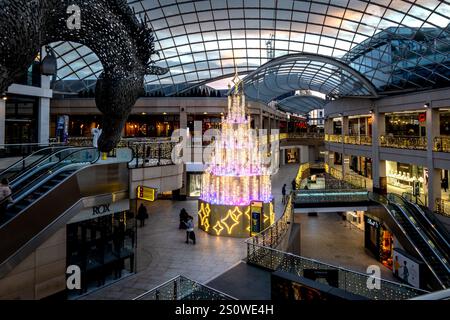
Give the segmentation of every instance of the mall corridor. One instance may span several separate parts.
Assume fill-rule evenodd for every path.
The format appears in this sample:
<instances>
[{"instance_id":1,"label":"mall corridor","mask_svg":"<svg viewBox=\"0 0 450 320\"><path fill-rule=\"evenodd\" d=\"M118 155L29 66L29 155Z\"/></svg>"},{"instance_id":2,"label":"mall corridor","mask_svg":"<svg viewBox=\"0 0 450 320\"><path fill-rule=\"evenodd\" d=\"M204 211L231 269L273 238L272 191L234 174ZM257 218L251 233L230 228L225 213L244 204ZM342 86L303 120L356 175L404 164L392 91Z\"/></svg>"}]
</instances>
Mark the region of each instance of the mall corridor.
<instances>
[{"instance_id":1,"label":"mall corridor","mask_svg":"<svg viewBox=\"0 0 450 320\"><path fill-rule=\"evenodd\" d=\"M197 200L180 201L162 200L145 203L149 213L149 218L143 228L138 228L137 253L137 273L85 296L81 299L131 299L178 275L183 275L204 284L232 267L244 258L246 254L246 247L243 238L217 237L209 235L196 227L196 234L197 242L195 246L191 244L185 244L186 234L184 230L179 230L179 213L182 208L186 209L188 213L195 216L197 208ZM281 189L283 184L287 183L287 191L290 192L290 182L295 178L299 164L285 165L272 178L272 187L275 200L275 207L277 218L283 213L283 206L281 202Z\"/></svg>"}]
</instances>

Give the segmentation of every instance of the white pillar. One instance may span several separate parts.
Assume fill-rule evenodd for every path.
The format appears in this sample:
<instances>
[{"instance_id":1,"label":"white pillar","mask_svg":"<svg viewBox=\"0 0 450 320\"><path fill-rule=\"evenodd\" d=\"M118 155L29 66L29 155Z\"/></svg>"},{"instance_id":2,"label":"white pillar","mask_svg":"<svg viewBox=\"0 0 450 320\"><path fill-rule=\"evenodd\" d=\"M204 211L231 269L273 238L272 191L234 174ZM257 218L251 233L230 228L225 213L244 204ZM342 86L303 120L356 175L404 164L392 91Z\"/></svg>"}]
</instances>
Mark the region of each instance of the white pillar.
<instances>
[{"instance_id":1,"label":"white pillar","mask_svg":"<svg viewBox=\"0 0 450 320\"><path fill-rule=\"evenodd\" d=\"M379 154L379 137L385 134L385 114L379 113L375 107L372 115L373 119L372 124L372 167L373 191L385 194L387 191L386 164L386 161L380 159Z\"/></svg>"},{"instance_id":2,"label":"white pillar","mask_svg":"<svg viewBox=\"0 0 450 320\"><path fill-rule=\"evenodd\" d=\"M433 157L433 153L434 139L439 136L440 132L440 120L439 109L432 109L431 103L427 110L426 115L426 124L427 146L427 158L428 180L428 188L423 188L428 190L427 199L427 205L429 209L433 211L435 207L435 203L436 199L441 197L441 170L434 168Z\"/></svg>"},{"instance_id":3,"label":"white pillar","mask_svg":"<svg viewBox=\"0 0 450 320\"><path fill-rule=\"evenodd\" d=\"M300 154L300 163L305 163L309 162L309 155L308 146L300 146L299 150Z\"/></svg>"},{"instance_id":4,"label":"white pillar","mask_svg":"<svg viewBox=\"0 0 450 320\"><path fill-rule=\"evenodd\" d=\"M6 101L2 99L0 99L0 145L4 145L5 143L5 128L6 110ZM3 146L0 147L1 148L3 148Z\"/></svg>"},{"instance_id":5,"label":"white pillar","mask_svg":"<svg viewBox=\"0 0 450 320\"><path fill-rule=\"evenodd\" d=\"M50 98L45 98L41 97L39 100L38 123L38 143L46 146L49 142L50 134ZM41 88L46 89L50 89L50 77L46 76L41 76Z\"/></svg>"}]
</instances>

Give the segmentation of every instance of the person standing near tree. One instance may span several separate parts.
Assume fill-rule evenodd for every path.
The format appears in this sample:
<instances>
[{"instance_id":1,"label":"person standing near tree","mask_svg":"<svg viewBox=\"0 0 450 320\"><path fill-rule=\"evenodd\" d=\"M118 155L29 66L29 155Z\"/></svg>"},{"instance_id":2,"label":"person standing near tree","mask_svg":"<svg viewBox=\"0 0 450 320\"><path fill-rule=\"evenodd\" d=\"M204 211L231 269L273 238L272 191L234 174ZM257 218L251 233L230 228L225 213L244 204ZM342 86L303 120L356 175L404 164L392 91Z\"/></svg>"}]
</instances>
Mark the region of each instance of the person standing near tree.
<instances>
[{"instance_id":1,"label":"person standing near tree","mask_svg":"<svg viewBox=\"0 0 450 320\"><path fill-rule=\"evenodd\" d=\"M282 188L282 204L286 204L286 184L284 184Z\"/></svg>"}]
</instances>

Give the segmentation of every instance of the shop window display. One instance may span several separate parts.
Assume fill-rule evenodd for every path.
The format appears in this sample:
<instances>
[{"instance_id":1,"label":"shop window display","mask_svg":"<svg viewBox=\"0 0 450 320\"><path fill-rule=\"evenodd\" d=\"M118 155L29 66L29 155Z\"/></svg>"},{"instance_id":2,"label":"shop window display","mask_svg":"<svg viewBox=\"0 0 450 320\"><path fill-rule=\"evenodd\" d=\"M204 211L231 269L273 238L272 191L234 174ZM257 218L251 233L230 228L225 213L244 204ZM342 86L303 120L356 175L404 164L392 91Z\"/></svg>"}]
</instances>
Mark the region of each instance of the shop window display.
<instances>
[{"instance_id":1,"label":"shop window display","mask_svg":"<svg viewBox=\"0 0 450 320\"><path fill-rule=\"evenodd\" d=\"M200 173L198 174L189 174L189 191L188 196L191 197L199 197L201 193L202 174Z\"/></svg>"},{"instance_id":2,"label":"shop window display","mask_svg":"<svg viewBox=\"0 0 450 320\"><path fill-rule=\"evenodd\" d=\"M136 241L136 226L134 217L131 212L121 212L93 219L74 223L67 225L67 265L76 265L80 267L81 271L81 289L76 292L70 291L69 294L79 295L104 285L108 282L119 279L128 273L134 272Z\"/></svg>"}]
</instances>

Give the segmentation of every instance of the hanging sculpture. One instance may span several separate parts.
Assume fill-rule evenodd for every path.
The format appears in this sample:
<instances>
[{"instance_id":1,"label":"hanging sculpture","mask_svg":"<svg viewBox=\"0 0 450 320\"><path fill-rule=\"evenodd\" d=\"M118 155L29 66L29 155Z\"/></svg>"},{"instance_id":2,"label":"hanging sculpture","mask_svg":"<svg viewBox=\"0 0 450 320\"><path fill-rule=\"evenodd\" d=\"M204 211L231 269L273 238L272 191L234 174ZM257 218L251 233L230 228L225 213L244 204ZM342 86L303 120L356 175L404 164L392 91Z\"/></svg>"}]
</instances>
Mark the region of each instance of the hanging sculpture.
<instances>
[{"instance_id":1,"label":"hanging sculpture","mask_svg":"<svg viewBox=\"0 0 450 320\"><path fill-rule=\"evenodd\" d=\"M97 55L103 66L103 71L100 75L96 84L95 99L97 107L103 114L103 130L98 142L99 149L104 152L108 152L114 148L121 138L121 133L127 118L140 93L143 89L144 76L151 74L162 75L169 70L155 66L151 56L155 54L153 31L148 27L146 19L139 21L125 0L0 0L0 93L6 91L9 86L23 76L43 46L59 41L71 41L85 45ZM75 13L76 24L71 24L70 20Z\"/></svg>"}]
</instances>

